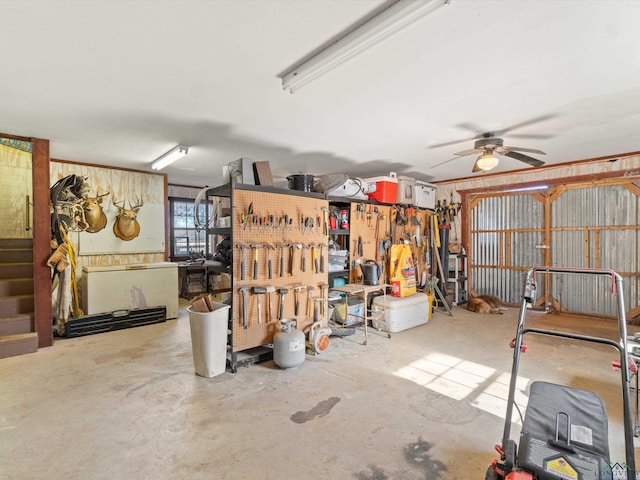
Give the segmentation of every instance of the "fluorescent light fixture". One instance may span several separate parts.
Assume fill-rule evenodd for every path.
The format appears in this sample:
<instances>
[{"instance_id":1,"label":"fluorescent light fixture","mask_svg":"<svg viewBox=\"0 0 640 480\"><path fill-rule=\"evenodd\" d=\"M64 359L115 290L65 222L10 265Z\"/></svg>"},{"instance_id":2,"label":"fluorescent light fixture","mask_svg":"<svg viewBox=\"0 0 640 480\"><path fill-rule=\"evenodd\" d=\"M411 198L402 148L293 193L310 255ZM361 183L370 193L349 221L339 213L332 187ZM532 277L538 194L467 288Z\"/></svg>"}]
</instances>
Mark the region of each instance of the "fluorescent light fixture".
<instances>
[{"instance_id":1,"label":"fluorescent light fixture","mask_svg":"<svg viewBox=\"0 0 640 480\"><path fill-rule=\"evenodd\" d=\"M490 170L496 167L499 163L499 159L494 156L492 152L487 152L478 157L476 162L475 167L481 170L486 171Z\"/></svg>"},{"instance_id":2,"label":"fluorescent light fixture","mask_svg":"<svg viewBox=\"0 0 640 480\"><path fill-rule=\"evenodd\" d=\"M159 170L165 167L186 155L188 152L188 147L182 145L178 145L161 156L152 163L151 167L155 170Z\"/></svg>"},{"instance_id":3,"label":"fluorescent light fixture","mask_svg":"<svg viewBox=\"0 0 640 480\"><path fill-rule=\"evenodd\" d=\"M506 192L517 192L532 191L548 189L550 187L547 185L541 185L537 186L534 186L518 188L503 190Z\"/></svg>"},{"instance_id":4,"label":"fluorescent light fixture","mask_svg":"<svg viewBox=\"0 0 640 480\"><path fill-rule=\"evenodd\" d=\"M308 60L282 76L282 85L284 90L289 90L292 94L299 88L377 43L400 30L425 15L433 12L443 5L448 4L452 0L398 0L380 13L338 39L328 47L318 53Z\"/></svg>"}]
</instances>

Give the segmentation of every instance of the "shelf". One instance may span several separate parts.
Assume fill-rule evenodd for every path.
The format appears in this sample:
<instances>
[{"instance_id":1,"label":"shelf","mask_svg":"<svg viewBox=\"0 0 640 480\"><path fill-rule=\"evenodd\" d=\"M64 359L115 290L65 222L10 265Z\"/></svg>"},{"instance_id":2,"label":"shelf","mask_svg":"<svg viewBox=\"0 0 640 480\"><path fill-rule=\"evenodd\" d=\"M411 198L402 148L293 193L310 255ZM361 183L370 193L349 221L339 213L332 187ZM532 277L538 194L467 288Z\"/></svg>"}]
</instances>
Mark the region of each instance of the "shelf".
<instances>
[{"instance_id":1,"label":"shelf","mask_svg":"<svg viewBox=\"0 0 640 480\"><path fill-rule=\"evenodd\" d=\"M208 234L221 235L231 235L232 231L231 228L219 228L215 227L217 228L208 228L207 231Z\"/></svg>"},{"instance_id":2,"label":"shelf","mask_svg":"<svg viewBox=\"0 0 640 480\"><path fill-rule=\"evenodd\" d=\"M333 229L329 231L329 235L344 235L346 236L350 234L350 230L348 229Z\"/></svg>"},{"instance_id":3,"label":"shelf","mask_svg":"<svg viewBox=\"0 0 640 480\"><path fill-rule=\"evenodd\" d=\"M241 190L262 192L269 193L285 194L320 199L325 199L324 194L313 192L306 192L297 190L278 188L271 186L267 186L246 184L234 183L233 188L235 190ZM231 197L231 185L228 183L217 187L210 188L207 192L208 196Z\"/></svg>"},{"instance_id":4,"label":"shelf","mask_svg":"<svg viewBox=\"0 0 640 480\"><path fill-rule=\"evenodd\" d=\"M466 254L450 254L449 257L450 267L448 271L448 277L446 281L450 286L453 289L454 297L453 305L459 305L467 302L467 290L468 286L467 267L467 258Z\"/></svg>"},{"instance_id":5,"label":"shelf","mask_svg":"<svg viewBox=\"0 0 640 480\"><path fill-rule=\"evenodd\" d=\"M340 271L332 271L328 272L328 275L331 279L331 277L344 276L348 276L350 272L349 270L344 270Z\"/></svg>"}]
</instances>

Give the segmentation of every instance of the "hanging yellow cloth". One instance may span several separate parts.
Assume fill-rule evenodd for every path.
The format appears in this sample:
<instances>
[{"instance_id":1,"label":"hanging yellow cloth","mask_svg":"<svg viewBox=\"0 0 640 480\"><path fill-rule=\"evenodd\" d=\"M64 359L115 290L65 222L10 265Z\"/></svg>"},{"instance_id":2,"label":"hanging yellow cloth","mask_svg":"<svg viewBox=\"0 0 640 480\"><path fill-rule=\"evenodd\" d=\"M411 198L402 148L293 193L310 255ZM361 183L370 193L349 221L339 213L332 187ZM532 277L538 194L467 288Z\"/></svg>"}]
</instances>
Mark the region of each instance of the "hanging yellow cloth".
<instances>
[{"instance_id":1,"label":"hanging yellow cloth","mask_svg":"<svg viewBox=\"0 0 640 480\"><path fill-rule=\"evenodd\" d=\"M84 313L79 304L79 299L77 283L76 270L77 265L75 249L63 226L60 224L60 231L64 240L68 247L68 252L71 269L71 275L72 311L73 317L83 316Z\"/></svg>"}]
</instances>

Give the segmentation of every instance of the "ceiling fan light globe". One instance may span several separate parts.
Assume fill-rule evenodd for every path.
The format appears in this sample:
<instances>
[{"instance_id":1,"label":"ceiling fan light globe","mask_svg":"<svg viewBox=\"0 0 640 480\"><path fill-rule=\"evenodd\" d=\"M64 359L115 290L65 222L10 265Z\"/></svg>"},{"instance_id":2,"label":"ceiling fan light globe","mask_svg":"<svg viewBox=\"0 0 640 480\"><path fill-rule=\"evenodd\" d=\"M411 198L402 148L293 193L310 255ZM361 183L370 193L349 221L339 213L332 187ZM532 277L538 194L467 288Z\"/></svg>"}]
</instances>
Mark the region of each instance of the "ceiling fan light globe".
<instances>
[{"instance_id":1,"label":"ceiling fan light globe","mask_svg":"<svg viewBox=\"0 0 640 480\"><path fill-rule=\"evenodd\" d=\"M486 171L490 170L496 167L500 160L491 153L485 153L478 157L476 164L477 168L482 169L480 170Z\"/></svg>"}]
</instances>

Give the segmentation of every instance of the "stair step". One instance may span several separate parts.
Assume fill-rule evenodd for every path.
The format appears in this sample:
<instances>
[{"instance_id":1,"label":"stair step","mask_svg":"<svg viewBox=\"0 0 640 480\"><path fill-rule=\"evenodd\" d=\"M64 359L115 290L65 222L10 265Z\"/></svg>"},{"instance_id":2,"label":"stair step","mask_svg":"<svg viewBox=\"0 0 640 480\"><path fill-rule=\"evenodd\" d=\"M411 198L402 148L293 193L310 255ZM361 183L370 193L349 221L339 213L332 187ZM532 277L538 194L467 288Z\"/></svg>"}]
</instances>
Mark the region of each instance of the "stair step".
<instances>
[{"instance_id":1,"label":"stair step","mask_svg":"<svg viewBox=\"0 0 640 480\"><path fill-rule=\"evenodd\" d=\"M18 277L22 278L29 277L33 277L33 263L21 262L19 263L0 263L0 279L14 278Z\"/></svg>"},{"instance_id":2,"label":"stair step","mask_svg":"<svg viewBox=\"0 0 640 480\"><path fill-rule=\"evenodd\" d=\"M8 316L0 317L0 336L14 335L33 332L33 313L16 314Z\"/></svg>"},{"instance_id":3,"label":"stair step","mask_svg":"<svg viewBox=\"0 0 640 480\"><path fill-rule=\"evenodd\" d=\"M5 238L0 240L0 248L3 249L17 248L28 249L33 249L33 240L30 238Z\"/></svg>"},{"instance_id":4,"label":"stair step","mask_svg":"<svg viewBox=\"0 0 640 480\"><path fill-rule=\"evenodd\" d=\"M36 352L38 347L38 340L37 333L33 332L29 333L18 334L12 335L0 336L0 359L20 355Z\"/></svg>"},{"instance_id":5,"label":"stair step","mask_svg":"<svg viewBox=\"0 0 640 480\"><path fill-rule=\"evenodd\" d=\"M8 316L16 314L33 312L34 308L34 294L26 294L24 295L17 295L0 297L0 316Z\"/></svg>"},{"instance_id":6,"label":"stair step","mask_svg":"<svg viewBox=\"0 0 640 480\"><path fill-rule=\"evenodd\" d=\"M0 263L9 263L26 262L31 263L33 259L33 249L13 248L0 248Z\"/></svg>"},{"instance_id":7,"label":"stair step","mask_svg":"<svg viewBox=\"0 0 640 480\"><path fill-rule=\"evenodd\" d=\"M0 297L7 296L27 294L33 294L34 282L33 278L10 278L8 279L0 279Z\"/></svg>"}]
</instances>

